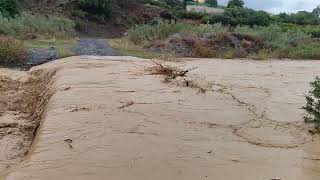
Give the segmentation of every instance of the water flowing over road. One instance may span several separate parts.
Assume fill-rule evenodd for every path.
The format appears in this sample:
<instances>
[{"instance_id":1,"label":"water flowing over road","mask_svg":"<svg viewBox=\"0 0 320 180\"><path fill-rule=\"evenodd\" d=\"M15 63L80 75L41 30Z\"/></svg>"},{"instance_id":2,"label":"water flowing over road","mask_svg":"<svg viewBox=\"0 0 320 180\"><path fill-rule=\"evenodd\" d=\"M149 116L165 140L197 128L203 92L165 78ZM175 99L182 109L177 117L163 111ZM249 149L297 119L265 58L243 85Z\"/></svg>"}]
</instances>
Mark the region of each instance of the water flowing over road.
<instances>
[{"instance_id":1,"label":"water flowing over road","mask_svg":"<svg viewBox=\"0 0 320 180\"><path fill-rule=\"evenodd\" d=\"M304 94L308 91L308 84L320 71L319 61L277 61L221 60L190 60L166 63L185 69L199 67L190 72L187 77L192 78L199 84L210 84L210 89L205 93L199 93L196 89L163 82L163 77L150 75L144 69L154 65L150 60L136 59L125 57L107 57L83 56L69 58L40 66L35 69L51 70L57 69L54 86L56 91L49 103L46 114L30 153L23 162L5 172L3 178L7 180L48 180L63 179L92 180L105 179L122 180L129 179L133 180L150 179L156 180L171 179L193 180L198 179L231 180L268 180L272 179L291 180L318 180L320 176L320 136L309 134L307 125L303 124L304 111L300 108L305 104Z\"/></svg>"}]
</instances>

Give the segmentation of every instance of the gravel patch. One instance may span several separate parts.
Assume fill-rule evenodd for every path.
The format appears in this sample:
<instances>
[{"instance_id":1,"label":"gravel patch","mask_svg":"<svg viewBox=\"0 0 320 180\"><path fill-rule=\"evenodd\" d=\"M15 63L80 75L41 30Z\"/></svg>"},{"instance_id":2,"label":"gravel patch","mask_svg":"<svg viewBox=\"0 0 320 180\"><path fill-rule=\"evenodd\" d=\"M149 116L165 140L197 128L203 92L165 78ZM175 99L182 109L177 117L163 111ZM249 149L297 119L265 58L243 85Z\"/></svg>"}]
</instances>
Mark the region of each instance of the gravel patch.
<instances>
[{"instance_id":1,"label":"gravel patch","mask_svg":"<svg viewBox=\"0 0 320 180\"><path fill-rule=\"evenodd\" d=\"M55 60L59 58L59 52L53 47L49 47L51 48L44 49L38 48L34 48L30 49L30 57L27 63L28 66L34 66L42 64Z\"/></svg>"},{"instance_id":2,"label":"gravel patch","mask_svg":"<svg viewBox=\"0 0 320 180\"><path fill-rule=\"evenodd\" d=\"M89 39L80 39L79 43L78 44L73 50L77 55L86 55L105 56L117 56L121 55L119 52L111 48L107 45L106 41L102 40L95 39L91 39L87 38Z\"/></svg>"}]
</instances>

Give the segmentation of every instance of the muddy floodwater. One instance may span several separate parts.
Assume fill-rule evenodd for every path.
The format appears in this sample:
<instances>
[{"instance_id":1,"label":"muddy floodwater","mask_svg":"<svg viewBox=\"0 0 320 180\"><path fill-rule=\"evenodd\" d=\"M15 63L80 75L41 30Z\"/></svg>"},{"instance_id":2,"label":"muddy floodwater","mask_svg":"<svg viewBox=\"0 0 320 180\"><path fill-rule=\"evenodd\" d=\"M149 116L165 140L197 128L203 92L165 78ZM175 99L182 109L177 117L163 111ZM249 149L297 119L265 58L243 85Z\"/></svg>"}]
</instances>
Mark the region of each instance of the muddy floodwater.
<instances>
[{"instance_id":1,"label":"muddy floodwater","mask_svg":"<svg viewBox=\"0 0 320 180\"><path fill-rule=\"evenodd\" d=\"M105 179L120 180L171 180L196 180L201 179L224 180L269 180L273 179L290 180L320 180L320 136L308 134L308 126L303 123L304 112L301 108L305 103L304 95L309 89L309 83L320 71L319 61L277 61L221 60L187 60L179 62L164 63L186 69L198 67L188 73L186 78L191 78L199 84L210 88L203 94L196 89L163 82L162 75L151 75L144 69L155 65L151 61L126 57L89 57L83 56L70 58L36 67L30 71L40 70L47 71L57 70L54 80L54 93L47 106L46 115L43 119L36 138L27 157L20 163L0 172L0 179L11 180L54 180L58 179L95 180Z\"/></svg>"}]
</instances>

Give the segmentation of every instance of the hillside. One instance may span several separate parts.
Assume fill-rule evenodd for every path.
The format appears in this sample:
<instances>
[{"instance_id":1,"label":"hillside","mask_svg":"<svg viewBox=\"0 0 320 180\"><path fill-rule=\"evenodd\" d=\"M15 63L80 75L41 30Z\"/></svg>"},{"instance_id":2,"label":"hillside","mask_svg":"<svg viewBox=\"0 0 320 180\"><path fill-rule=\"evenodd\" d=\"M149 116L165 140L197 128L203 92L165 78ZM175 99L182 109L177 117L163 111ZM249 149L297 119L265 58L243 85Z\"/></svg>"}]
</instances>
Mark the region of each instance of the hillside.
<instances>
[{"instance_id":1,"label":"hillside","mask_svg":"<svg viewBox=\"0 0 320 180\"><path fill-rule=\"evenodd\" d=\"M112 14L108 17L102 17L104 18L89 15L85 16L83 14L79 7L77 0L24 0L21 5L25 11L30 11L35 14L54 15L65 16L73 20L77 23L77 30L85 34L92 36L104 37L108 38L113 37L118 37L122 35L126 30L136 24L143 24L153 20L154 18L158 17L160 13L163 9L157 6L146 5L143 1L139 0L135 0L131 1L126 0L112 1Z\"/></svg>"}]
</instances>

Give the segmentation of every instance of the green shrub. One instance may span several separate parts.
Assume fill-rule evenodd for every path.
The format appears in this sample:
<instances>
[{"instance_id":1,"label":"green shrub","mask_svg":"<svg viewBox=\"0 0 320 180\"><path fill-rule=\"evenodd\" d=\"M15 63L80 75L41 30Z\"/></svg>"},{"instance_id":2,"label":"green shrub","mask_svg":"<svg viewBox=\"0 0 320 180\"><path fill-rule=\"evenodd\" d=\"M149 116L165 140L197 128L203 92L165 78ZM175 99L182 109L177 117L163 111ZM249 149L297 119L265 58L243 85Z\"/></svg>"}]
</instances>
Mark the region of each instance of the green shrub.
<instances>
[{"instance_id":1,"label":"green shrub","mask_svg":"<svg viewBox=\"0 0 320 180\"><path fill-rule=\"evenodd\" d=\"M230 0L227 5L228 8L235 7L244 7L244 3L245 5L244 0Z\"/></svg>"},{"instance_id":2,"label":"green shrub","mask_svg":"<svg viewBox=\"0 0 320 180\"><path fill-rule=\"evenodd\" d=\"M178 17L180 18L189 19L202 19L207 16L208 16L208 13L204 12L188 11L181 11L178 13Z\"/></svg>"},{"instance_id":3,"label":"green shrub","mask_svg":"<svg viewBox=\"0 0 320 180\"><path fill-rule=\"evenodd\" d=\"M95 15L106 17L108 17L111 15L112 11L112 0L79 0L79 5L81 10L90 14Z\"/></svg>"},{"instance_id":4,"label":"green shrub","mask_svg":"<svg viewBox=\"0 0 320 180\"><path fill-rule=\"evenodd\" d=\"M278 23L278 25L282 27L284 30L285 31L300 31L315 38L320 38L320 25L300 25L289 23Z\"/></svg>"},{"instance_id":5,"label":"green shrub","mask_svg":"<svg viewBox=\"0 0 320 180\"><path fill-rule=\"evenodd\" d=\"M320 60L320 43L318 42L312 42L310 43L303 43L298 45L298 46L291 48L289 48L288 52L287 57L293 59L309 59Z\"/></svg>"},{"instance_id":6,"label":"green shrub","mask_svg":"<svg viewBox=\"0 0 320 180\"><path fill-rule=\"evenodd\" d=\"M205 3L209 4L211 7L218 7L218 1L216 0L205 0Z\"/></svg>"},{"instance_id":7,"label":"green shrub","mask_svg":"<svg viewBox=\"0 0 320 180\"><path fill-rule=\"evenodd\" d=\"M12 38L1 36L0 37L0 65L16 65L23 64L26 60L28 57L28 52L21 41L16 40Z\"/></svg>"},{"instance_id":8,"label":"green shrub","mask_svg":"<svg viewBox=\"0 0 320 180\"><path fill-rule=\"evenodd\" d=\"M298 11L300 12L290 14L282 13L281 13L278 15L272 17L274 21L284 23L289 23L301 25L320 25L320 19L318 15L317 17L314 13L310 12L302 11Z\"/></svg>"},{"instance_id":9,"label":"green shrub","mask_svg":"<svg viewBox=\"0 0 320 180\"><path fill-rule=\"evenodd\" d=\"M269 14L263 11L256 11L252 9L239 7L234 7L230 8L226 8L223 14L217 15L212 15L212 20L211 18L210 23L221 23L225 25L236 26L241 25L258 26L269 26L271 22L271 18L270 18Z\"/></svg>"},{"instance_id":10,"label":"green shrub","mask_svg":"<svg viewBox=\"0 0 320 180\"><path fill-rule=\"evenodd\" d=\"M47 16L37 15L24 14L11 20L0 18L0 35L5 35L12 36L20 38L24 38L45 37L64 37L73 35L75 30L75 23L71 20L63 17L51 16L45 17Z\"/></svg>"},{"instance_id":11,"label":"green shrub","mask_svg":"<svg viewBox=\"0 0 320 180\"><path fill-rule=\"evenodd\" d=\"M159 22L158 24L154 25L143 25L137 26L133 28L128 31L128 36L127 38L132 42L137 45L147 45L151 42L155 41L156 40L163 40L175 34L180 33L189 33L187 32L195 33L200 36L204 34L205 33L217 33L226 31L227 28L222 26L221 24L207 25L195 25L187 23L181 23L171 24L167 22Z\"/></svg>"},{"instance_id":12,"label":"green shrub","mask_svg":"<svg viewBox=\"0 0 320 180\"><path fill-rule=\"evenodd\" d=\"M307 104L303 108L308 114L308 115L304 117L305 122L308 123L313 123L317 132L320 132L320 79L319 77L315 77L317 78L312 82L310 83L311 89L306 97Z\"/></svg>"},{"instance_id":13,"label":"green shrub","mask_svg":"<svg viewBox=\"0 0 320 180\"><path fill-rule=\"evenodd\" d=\"M265 42L271 46L269 47L273 49L271 50L282 50L297 46L298 44L303 43L310 41L310 37L304 33L300 31L295 32L291 31L289 31L285 32L280 26L276 25L271 25L267 27L258 27L240 26L236 27L235 32L241 34L245 34L250 35L259 39Z\"/></svg>"},{"instance_id":14,"label":"green shrub","mask_svg":"<svg viewBox=\"0 0 320 180\"><path fill-rule=\"evenodd\" d=\"M9 19L13 18L17 15L19 14L18 9L18 5L16 0L0 0L0 13L2 16L3 17Z\"/></svg>"}]
</instances>

